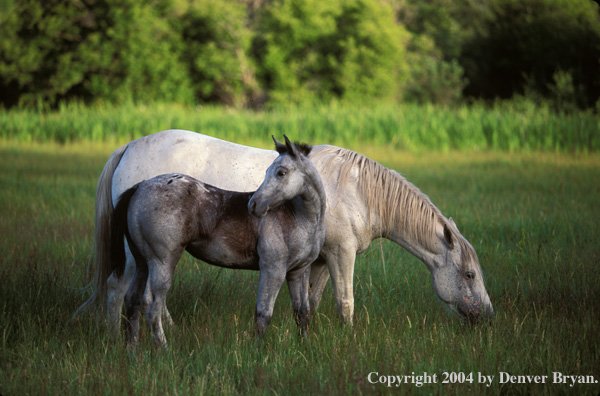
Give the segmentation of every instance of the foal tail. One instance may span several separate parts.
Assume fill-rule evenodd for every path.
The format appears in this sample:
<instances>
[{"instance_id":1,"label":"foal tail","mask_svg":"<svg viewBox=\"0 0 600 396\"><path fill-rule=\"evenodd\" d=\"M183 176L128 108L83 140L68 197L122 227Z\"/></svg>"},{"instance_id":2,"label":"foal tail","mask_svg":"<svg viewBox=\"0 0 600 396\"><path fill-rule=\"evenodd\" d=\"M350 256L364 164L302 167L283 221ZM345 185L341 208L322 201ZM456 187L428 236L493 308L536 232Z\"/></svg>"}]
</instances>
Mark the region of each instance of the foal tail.
<instances>
[{"instance_id":1,"label":"foal tail","mask_svg":"<svg viewBox=\"0 0 600 396\"><path fill-rule=\"evenodd\" d=\"M127 213L131 199L139 187L138 183L121 194L113 214L112 219L110 233L110 272L115 272L118 277L122 276L124 272L126 261L124 242L125 236L128 235Z\"/></svg>"},{"instance_id":2,"label":"foal tail","mask_svg":"<svg viewBox=\"0 0 600 396\"><path fill-rule=\"evenodd\" d=\"M73 315L75 317L81 312L85 311L91 308L102 309L106 300L107 288L107 280L111 272L109 243L110 237L110 226L113 215L112 192L112 187L113 175L129 145L124 145L113 152L110 158L105 165L98 181L96 193L95 216L95 230L93 250L88 265L88 274L93 261L95 261L95 271L93 280L85 287L93 287L93 292L89 299L80 306Z\"/></svg>"}]
</instances>

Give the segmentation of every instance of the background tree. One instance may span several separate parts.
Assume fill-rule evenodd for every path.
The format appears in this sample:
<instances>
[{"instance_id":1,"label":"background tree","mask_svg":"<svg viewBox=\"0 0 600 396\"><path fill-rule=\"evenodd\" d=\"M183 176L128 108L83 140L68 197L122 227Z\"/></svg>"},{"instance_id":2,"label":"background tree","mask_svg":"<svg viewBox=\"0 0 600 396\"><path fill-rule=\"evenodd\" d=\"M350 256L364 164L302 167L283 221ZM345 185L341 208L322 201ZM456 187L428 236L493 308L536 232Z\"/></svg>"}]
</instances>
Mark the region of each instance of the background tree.
<instances>
[{"instance_id":1,"label":"background tree","mask_svg":"<svg viewBox=\"0 0 600 396\"><path fill-rule=\"evenodd\" d=\"M201 102L218 102L229 105L240 106L249 101L259 100L260 91L254 76L254 67L247 54L250 47L251 37L251 32L246 26L247 19L246 8L243 3L229 2L224 2L220 0L208 0L192 3L182 19L182 26L181 37L185 46L182 59L186 63L196 97Z\"/></svg>"},{"instance_id":2,"label":"background tree","mask_svg":"<svg viewBox=\"0 0 600 396\"><path fill-rule=\"evenodd\" d=\"M158 9L134 0L114 0L78 1L51 0L43 2L29 1L9 1L5 3L1 18L0 59L0 102L6 106L44 103L54 105L60 100L76 98L80 99L189 101L192 97L188 77L177 56L179 41L166 20L155 13Z\"/></svg>"},{"instance_id":3,"label":"background tree","mask_svg":"<svg viewBox=\"0 0 600 396\"><path fill-rule=\"evenodd\" d=\"M598 4L590 0L307 0L45 0L5 0L0 3L0 106L56 107L61 101L77 100L81 101L215 103L238 107L260 107L267 98L274 103L298 103L336 99L353 101L378 100L450 104L473 99L493 100L524 96L531 100L549 102L556 110L569 111L578 108L600 108L600 15Z\"/></svg>"},{"instance_id":4,"label":"background tree","mask_svg":"<svg viewBox=\"0 0 600 396\"><path fill-rule=\"evenodd\" d=\"M316 0L282 0L267 5L258 19L258 31L253 47L253 54L261 68L260 79L273 99L279 102L301 102L314 99L327 100L331 98L394 98L398 95L407 66L404 54L409 35L402 26L395 24L391 7L374 0L347 0L336 2L324 2Z\"/></svg>"},{"instance_id":5,"label":"background tree","mask_svg":"<svg viewBox=\"0 0 600 396\"><path fill-rule=\"evenodd\" d=\"M543 97L550 97L556 88L555 73L565 72L571 75L573 87L577 94L572 96L578 106L585 107L593 106L600 96L600 22L598 5L589 0L497 0L490 3L493 16L486 24L484 33L475 36L464 44L460 62L464 65L469 83L465 90L466 94L490 99L495 97L510 98L516 94L535 93Z\"/></svg>"}]
</instances>

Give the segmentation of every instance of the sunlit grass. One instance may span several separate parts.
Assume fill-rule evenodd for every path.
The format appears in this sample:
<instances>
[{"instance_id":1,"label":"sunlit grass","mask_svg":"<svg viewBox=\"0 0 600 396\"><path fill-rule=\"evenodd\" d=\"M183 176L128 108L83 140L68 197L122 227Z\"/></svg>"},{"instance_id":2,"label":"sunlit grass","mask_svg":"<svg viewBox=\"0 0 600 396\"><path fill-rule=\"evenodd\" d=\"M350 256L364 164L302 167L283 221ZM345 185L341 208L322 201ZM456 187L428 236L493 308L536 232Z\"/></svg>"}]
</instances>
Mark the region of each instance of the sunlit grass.
<instances>
[{"instance_id":1,"label":"sunlit grass","mask_svg":"<svg viewBox=\"0 0 600 396\"><path fill-rule=\"evenodd\" d=\"M44 113L28 110L0 110L0 138L17 140L23 142L68 142L77 141L106 142L117 144L165 129L187 129L222 138L263 147L270 145L270 135L285 133L294 138L311 142L335 144L345 147L357 147L366 143L410 151L431 150L437 151L498 149L505 151L529 151L534 150L587 152L600 150L600 118L591 111L578 111L571 114L556 113L543 106L538 106L526 101L499 102L492 106L478 104L447 108L441 106L385 103L365 105L336 103L311 107L282 107L259 112L210 106L195 107L161 104L142 106L125 105L121 106L101 105L90 107L76 104L64 105L54 112Z\"/></svg>"},{"instance_id":2,"label":"sunlit grass","mask_svg":"<svg viewBox=\"0 0 600 396\"><path fill-rule=\"evenodd\" d=\"M473 152L407 152L371 145L363 152L402 173L429 195L443 213L454 218L459 228L477 250L497 317L491 325L463 326L435 299L428 271L422 263L393 243L375 241L369 250L358 257L355 275L355 327L342 327L329 286L306 342L297 335L286 287L281 290L262 351L255 347L253 318L258 273L213 268L185 256L178 266L167 303L178 326L166 330L171 349L167 352L154 351L148 329L143 326L141 351L129 354L122 338L111 339L102 320L87 316L71 321L70 316L88 295L77 290L89 280L85 273L91 245L95 185L102 166L117 143L35 144L3 141L0 146L0 316L0 394L312 394L387 393L385 385L367 382L369 372L391 375L454 372L496 375L496 383L489 388L479 384L427 384L419 388L407 385L390 391L443 394L527 394L598 393L598 385L497 384L499 371L520 375L552 375L553 370L572 375L593 375L600 380L600 352L598 335L600 290L599 195L600 157L588 154Z\"/></svg>"}]
</instances>

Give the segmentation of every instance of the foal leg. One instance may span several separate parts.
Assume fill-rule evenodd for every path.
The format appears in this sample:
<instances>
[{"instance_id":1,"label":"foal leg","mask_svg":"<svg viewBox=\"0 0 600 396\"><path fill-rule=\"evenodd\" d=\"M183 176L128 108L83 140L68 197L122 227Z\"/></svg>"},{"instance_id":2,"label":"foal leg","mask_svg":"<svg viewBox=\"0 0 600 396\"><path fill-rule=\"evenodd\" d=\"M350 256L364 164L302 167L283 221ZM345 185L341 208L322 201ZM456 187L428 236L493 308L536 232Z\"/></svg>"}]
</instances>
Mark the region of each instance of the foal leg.
<instances>
[{"instance_id":1,"label":"foal leg","mask_svg":"<svg viewBox=\"0 0 600 396\"><path fill-rule=\"evenodd\" d=\"M166 305L166 301L164 306L163 313L163 318L167 325L167 326L174 327L175 325L175 323L170 314Z\"/></svg>"},{"instance_id":2,"label":"foal leg","mask_svg":"<svg viewBox=\"0 0 600 396\"><path fill-rule=\"evenodd\" d=\"M259 279L257 305L256 307L255 320L257 330L258 346L260 347L266 330L273 314L273 310L276 298L285 278L285 273L284 266L282 263L277 269L265 268L261 267Z\"/></svg>"},{"instance_id":3,"label":"foal leg","mask_svg":"<svg viewBox=\"0 0 600 396\"><path fill-rule=\"evenodd\" d=\"M149 260L149 273L148 286L149 292L147 297L149 304L146 310L146 317L151 329L154 342L157 347L167 348L167 342L162 323L162 318L166 308L166 297L171 285L173 273L177 262L182 253L180 250L179 254L173 254L168 260L162 260L155 258Z\"/></svg>"},{"instance_id":4,"label":"foal leg","mask_svg":"<svg viewBox=\"0 0 600 396\"><path fill-rule=\"evenodd\" d=\"M122 307L123 307L124 298L132 281L136 267L135 260L126 241L125 242L126 264L124 272L122 276L118 278L115 273L112 273L107 280L107 318L110 331L116 335L120 328ZM167 325L174 326L174 322L165 304L163 315Z\"/></svg>"},{"instance_id":5,"label":"foal leg","mask_svg":"<svg viewBox=\"0 0 600 396\"><path fill-rule=\"evenodd\" d=\"M296 323L299 327L305 339L308 335L308 328L310 317L310 313L308 295L308 283L310 271L310 267L306 267L297 271L288 273L287 277L287 281L294 312L294 316Z\"/></svg>"}]
</instances>

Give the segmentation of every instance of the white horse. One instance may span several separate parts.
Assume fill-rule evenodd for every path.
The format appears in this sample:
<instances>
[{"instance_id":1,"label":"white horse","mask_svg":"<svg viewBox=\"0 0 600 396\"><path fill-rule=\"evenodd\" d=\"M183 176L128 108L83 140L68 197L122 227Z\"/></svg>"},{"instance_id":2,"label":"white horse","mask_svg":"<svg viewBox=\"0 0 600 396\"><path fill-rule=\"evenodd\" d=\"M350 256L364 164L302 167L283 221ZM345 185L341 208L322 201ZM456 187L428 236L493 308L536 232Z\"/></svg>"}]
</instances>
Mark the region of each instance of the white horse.
<instances>
[{"instance_id":1,"label":"white horse","mask_svg":"<svg viewBox=\"0 0 600 396\"><path fill-rule=\"evenodd\" d=\"M322 145L313 147L309 157L319 171L327 194L326 237L320 256L311 266L310 279L310 306L312 313L318 308L327 280L331 276L337 306L344 322L352 323L354 307L353 278L356 255L366 250L373 240L384 237L400 245L422 261L430 272L436 295L464 320L473 322L482 317L493 317L494 311L484 284L483 274L475 251L471 245L461 234L453 221L444 217L436 206L412 184L399 174L355 152L334 146ZM118 326L124 298L135 270L135 262L128 247L126 268L122 277L110 272L109 241L110 221L119 195L141 181L165 173L182 173L223 189L239 191L252 191L257 189L264 177L265 171L278 155L273 151L243 146L193 132L180 130L168 130L137 139L115 150L105 166L98 182L96 202L95 249L96 270L93 282L94 291L90 298L79 308L78 312L107 298L107 314L110 326ZM165 311L166 319L170 320L169 313Z\"/></svg>"}]
</instances>

